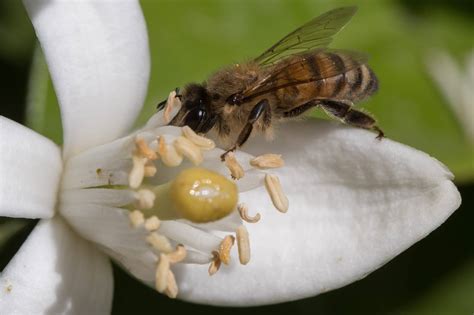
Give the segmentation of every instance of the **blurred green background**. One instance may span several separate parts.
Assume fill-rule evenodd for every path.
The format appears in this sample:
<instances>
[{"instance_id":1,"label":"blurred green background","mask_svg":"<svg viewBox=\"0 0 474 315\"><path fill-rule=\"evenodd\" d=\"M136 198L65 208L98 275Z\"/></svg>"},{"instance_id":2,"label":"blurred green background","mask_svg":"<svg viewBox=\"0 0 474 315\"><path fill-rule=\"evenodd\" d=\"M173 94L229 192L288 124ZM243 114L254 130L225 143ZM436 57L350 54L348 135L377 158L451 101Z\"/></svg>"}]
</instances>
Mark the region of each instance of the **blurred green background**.
<instances>
[{"instance_id":1,"label":"blurred green background","mask_svg":"<svg viewBox=\"0 0 474 315\"><path fill-rule=\"evenodd\" d=\"M351 22L337 37L331 47L363 51L371 55L370 64L380 79L382 89L363 106L376 116L388 137L425 151L446 164L456 174L456 182L463 197L463 205L447 222L429 236L365 279L341 289L312 298L273 306L243 309L219 308L195 305L167 299L129 277L115 267L116 284L113 314L152 314L165 311L222 314L242 312L257 313L284 311L300 314L474 314L474 248L472 228L474 220L474 146L465 135L461 126L437 87L428 75L426 59L431 52L441 50L449 54L462 66L467 55L473 52L474 28L474 6L472 0L438 1L381 0L375 1L340 1L318 0L294 1L261 0L197 1L141 1L148 27L152 59L152 73L148 97L139 124L154 112L156 103L166 97L169 91L190 81L201 81L221 66L255 57L290 31L323 12L342 5L357 5L360 9ZM16 0L1 0L0 5L0 114L21 122L61 144L61 128L56 100L41 52L36 47L36 40L30 23L20 2ZM0 271L4 267L33 227L35 222L0 218Z\"/></svg>"}]
</instances>

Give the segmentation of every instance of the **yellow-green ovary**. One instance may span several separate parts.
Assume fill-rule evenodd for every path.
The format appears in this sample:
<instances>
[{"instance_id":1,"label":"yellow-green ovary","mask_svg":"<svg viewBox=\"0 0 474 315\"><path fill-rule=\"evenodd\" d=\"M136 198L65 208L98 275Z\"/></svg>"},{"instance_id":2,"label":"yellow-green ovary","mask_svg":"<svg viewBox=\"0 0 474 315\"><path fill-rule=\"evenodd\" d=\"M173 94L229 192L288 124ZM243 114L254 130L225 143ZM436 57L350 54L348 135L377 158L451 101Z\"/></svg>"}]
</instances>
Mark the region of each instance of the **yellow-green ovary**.
<instances>
[{"instance_id":1,"label":"yellow-green ovary","mask_svg":"<svg viewBox=\"0 0 474 315\"><path fill-rule=\"evenodd\" d=\"M236 207L238 200L238 189L234 182L215 172L201 168L191 168L183 171L179 174L171 184L170 189L170 196L174 209L181 217L197 223L204 223L218 220L230 214Z\"/></svg>"}]
</instances>

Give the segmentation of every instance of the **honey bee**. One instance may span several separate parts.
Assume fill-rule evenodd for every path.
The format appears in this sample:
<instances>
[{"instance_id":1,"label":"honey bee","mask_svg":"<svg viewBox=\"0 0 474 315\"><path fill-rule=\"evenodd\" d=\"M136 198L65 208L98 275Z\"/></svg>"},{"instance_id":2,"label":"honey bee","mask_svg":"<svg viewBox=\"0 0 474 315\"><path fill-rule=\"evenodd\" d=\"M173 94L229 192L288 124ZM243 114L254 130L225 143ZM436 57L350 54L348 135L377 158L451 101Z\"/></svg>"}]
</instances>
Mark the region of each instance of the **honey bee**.
<instances>
[{"instance_id":1,"label":"honey bee","mask_svg":"<svg viewBox=\"0 0 474 315\"><path fill-rule=\"evenodd\" d=\"M333 38L349 21L356 12L357 7L341 7L318 16L286 36L255 59L245 63L232 65L214 73L202 84L191 83L185 86L181 94L177 94L183 106L168 124L176 126L187 125L198 133L205 134L213 130L228 149L222 156L242 146L254 130L270 136L274 123L300 116L314 108L321 108L330 116L350 125L379 132L377 138L381 139L384 135L372 116L355 108L354 104L367 98L378 90L378 81L374 73L367 65L367 57L361 53L327 48ZM158 109L162 109L166 102L158 104Z\"/></svg>"}]
</instances>

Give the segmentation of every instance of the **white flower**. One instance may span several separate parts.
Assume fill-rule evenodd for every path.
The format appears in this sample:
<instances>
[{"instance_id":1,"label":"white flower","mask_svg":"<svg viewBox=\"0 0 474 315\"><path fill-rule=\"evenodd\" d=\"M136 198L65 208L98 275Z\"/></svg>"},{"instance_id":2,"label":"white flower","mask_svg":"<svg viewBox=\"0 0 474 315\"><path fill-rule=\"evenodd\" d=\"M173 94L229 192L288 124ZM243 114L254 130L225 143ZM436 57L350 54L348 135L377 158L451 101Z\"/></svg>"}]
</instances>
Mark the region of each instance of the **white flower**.
<instances>
[{"instance_id":1,"label":"white flower","mask_svg":"<svg viewBox=\"0 0 474 315\"><path fill-rule=\"evenodd\" d=\"M430 74L442 93L463 128L463 130L470 143L474 144L474 54L474 49L466 57L465 66L460 69L453 57L449 56L446 52L438 51L433 52L429 57L427 66Z\"/></svg>"},{"instance_id":2,"label":"white flower","mask_svg":"<svg viewBox=\"0 0 474 315\"><path fill-rule=\"evenodd\" d=\"M120 208L140 200L144 209L151 195L113 187L133 182L133 187L143 188L132 169L142 170L135 146L138 136L149 146L161 146L154 138L161 134L169 143L179 135L180 129L168 127L159 128L154 117L144 129L123 138L139 111L145 96L149 71L149 56L145 24L137 1L106 2L94 1L69 2L57 0L42 1L28 0L25 4L45 53L61 108L64 133L63 157L57 146L47 139L5 118L0 118L0 216L42 218L40 222L0 276L0 310L8 314L66 313L77 314L100 314L110 312L113 288L111 265L105 253L120 263L134 276L144 282L163 289L162 277L155 282L155 269L160 276L167 263L181 254L179 250L170 254L165 247L182 243L188 254L185 261L174 265L167 277L175 277L180 299L217 305L260 305L304 298L346 285L367 275L425 236L447 219L460 203L459 193L451 181L453 176L442 164L422 152L386 139L379 141L370 132L315 120L284 125L273 143L256 138L244 148L256 155L270 152L283 154L286 166L274 171L279 177L290 202L290 210L285 214L272 210L271 201L263 187L243 192L247 188L259 186L261 171L245 166L246 175L239 180L240 200L247 203L252 214L258 210L263 215L259 223L245 225L250 235L252 259L244 266L233 261L210 278L207 266L214 257L210 253L228 245L222 235L237 229L242 233L240 216L234 214L214 223L197 225L180 220L162 221L158 232L168 238L156 240L152 249L145 240L150 234L144 227L130 228L128 210ZM151 177L157 184L172 180L187 164L173 168L159 164L156 176ZM224 172L228 170L218 161L219 149L213 149L204 155L203 166ZM166 205L167 194L157 193L156 208ZM240 152L237 157L243 166L252 157ZM171 152L167 165L175 161ZM213 234L214 229L227 232Z\"/></svg>"}]
</instances>

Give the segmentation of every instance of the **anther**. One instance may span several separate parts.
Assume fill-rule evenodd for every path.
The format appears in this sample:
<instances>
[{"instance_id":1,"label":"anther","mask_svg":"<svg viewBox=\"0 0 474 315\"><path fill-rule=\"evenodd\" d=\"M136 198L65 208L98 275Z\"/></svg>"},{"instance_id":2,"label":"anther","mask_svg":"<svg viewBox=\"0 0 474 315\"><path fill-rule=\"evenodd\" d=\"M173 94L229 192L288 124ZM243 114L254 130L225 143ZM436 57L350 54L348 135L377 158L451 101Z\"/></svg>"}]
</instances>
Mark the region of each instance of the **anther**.
<instances>
[{"instance_id":1,"label":"anther","mask_svg":"<svg viewBox=\"0 0 474 315\"><path fill-rule=\"evenodd\" d=\"M150 160L156 160L158 156L157 156L156 152L155 152L151 149L143 138L138 138L135 140L136 150L137 148L136 152L140 155Z\"/></svg>"},{"instance_id":2,"label":"anther","mask_svg":"<svg viewBox=\"0 0 474 315\"><path fill-rule=\"evenodd\" d=\"M168 285L168 279L170 268L170 263L168 257L164 254L160 254L160 258L156 269L155 278L155 282L156 290L161 293L163 293L166 289Z\"/></svg>"},{"instance_id":3,"label":"anther","mask_svg":"<svg viewBox=\"0 0 474 315\"><path fill-rule=\"evenodd\" d=\"M288 200L282 189L281 184L278 177L270 174L266 174L264 182L266 189L270 196L273 204L277 210L284 213L288 211L289 204Z\"/></svg>"},{"instance_id":4,"label":"anther","mask_svg":"<svg viewBox=\"0 0 474 315\"><path fill-rule=\"evenodd\" d=\"M145 164L144 169L144 177L152 177L156 174L157 170L156 166L154 165L152 161L149 161Z\"/></svg>"},{"instance_id":5,"label":"anther","mask_svg":"<svg viewBox=\"0 0 474 315\"><path fill-rule=\"evenodd\" d=\"M244 225L242 225L237 228L236 234L238 250L240 263L244 265L246 265L250 260L250 252L249 235L247 230Z\"/></svg>"},{"instance_id":6,"label":"anther","mask_svg":"<svg viewBox=\"0 0 474 315\"><path fill-rule=\"evenodd\" d=\"M198 165L202 163L203 159L203 155L199 147L193 143L193 142L186 138L182 136L180 136L175 140L173 144L177 151L179 153L183 155L189 159L194 165Z\"/></svg>"},{"instance_id":7,"label":"anther","mask_svg":"<svg viewBox=\"0 0 474 315\"><path fill-rule=\"evenodd\" d=\"M144 216L142 212L138 210L135 210L129 213L129 219L133 227L136 228L142 225L145 221Z\"/></svg>"},{"instance_id":8,"label":"anther","mask_svg":"<svg viewBox=\"0 0 474 315\"><path fill-rule=\"evenodd\" d=\"M173 252L173 248L168 239L163 235L162 235L155 232L151 233L147 236L146 241L155 249L160 252L164 253L168 253Z\"/></svg>"},{"instance_id":9,"label":"anther","mask_svg":"<svg viewBox=\"0 0 474 315\"><path fill-rule=\"evenodd\" d=\"M167 286L164 292L169 298L176 298L178 293L178 287L176 282L175 277L172 271L170 270L168 271L167 282Z\"/></svg>"},{"instance_id":10,"label":"anther","mask_svg":"<svg viewBox=\"0 0 474 315\"><path fill-rule=\"evenodd\" d=\"M215 148L215 144L212 140L197 134L188 126L183 126L182 129L183 136L190 140L192 142L199 147L204 150L211 150Z\"/></svg>"},{"instance_id":11,"label":"anther","mask_svg":"<svg viewBox=\"0 0 474 315\"><path fill-rule=\"evenodd\" d=\"M232 178L237 180L243 177L244 175L244 171L242 167L238 162L233 152L229 152L225 155L225 158L224 162L228 169L230 170Z\"/></svg>"},{"instance_id":12,"label":"anther","mask_svg":"<svg viewBox=\"0 0 474 315\"><path fill-rule=\"evenodd\" d=\"M261 218L261 217L260 213L257 213L253 216L249 216L248 211L248 207L244 204L239 204L237 208L241 218L245 221L249 223L254 223L258 222Z\"/></svg>"},{"instance_id":13,"label":"anther","mask_svg":"<svg viewBox=\"0 0 474 315\"><path fill-rule=\"evenodd\" d=\"M221 264L221 260L219 259L219 255L217 252L213 252L213 259L210 264L208 270L209 275L211 276L215 274L220 268Z\"/></svg>"},{"instance_id":14,"label":"anther","mask_svg":"<svg viewBox=\"0 0 474 315\"><path fill-rule=\"evenodd\" d=\"M183 261L186 257L186 250L184 246L180 244L176 248L176 250L168 254L167 255L171 264L177 263Z\"/></svg>"},{"instance_id":15,"label":"anther","mask_svg":"<svg viewBox=\"0 0 474 315\"><path fill-rule=\"evenodd\" d=\"M171 119L170 115L173 110L175 106L175 101L178 105L178 107L181 106L179 98L176 97L176 91L172 91L169 95L166 104L166 106L163 113L165 124L168 124L171 120Z\"/></svg>"},{"instance_id":16,"label":"anther","mask_svg":"<svg viewBox=\"0 0 474 315\"><path fill-rule=\"evenodd\" d=\"M218 252L219 256L219 260L223 263L227 265L229 264L231 258L230 251L235 241L235 237L231 235L227 235L222 241L219 246Z\"/></svg>"},{"instance_id":17,"label":"anther","mask_svg":"<svg viewBox=\"0 0 474 315\"><path fill-rule=\"evenodd\" d=\"M153 207L156 196L155 195L151 190L145 189L140 189L135 193L136 201L136 206L141 209L150 209Z\"/></svg>"},{"instance_id":18,"label":"anther","mask_svg":"<svg viewBox=\"0 0 474 315\"><path fill-rule=\"evenodd\" d=\"M284 161L281 156L282 155L276 154L265 154L256 157L250 161L250 165L256 168L261 169L279 168L283 166L284 166Z\"/></svg>"},{"instance_id":19,"label":"anther","mask_svg":"<svg viewBox=\"0 0 474 315\"><path fill-rule=\"evenodd\" d=\"M154 231L158 229L160 225L161 221L155 216L151 216L145 220L144 226L147 231Z\"/></svg>"},{"instance_id":20,"label":"anther","mask_svg":"<svg viewBox=\"0 0 474 315\"><path fill-rule=\"evenodd\" d=\"M132 158L133 164L132 169L129 174L129 186L134 189L139 187L141 184L143 180L145 173L145 164L147 161L147 159L133 154Z\"/></svg>"},{"instance_id":21,"label":"anther","mask_svg":"<svg viewBox=\"0 0 474 315\"><path fill-rule=\"evenodd\" d=\"M175 167L180 165L183 160L183 156L176 151L175 147L171 145L167 145L163 137L159 137L158 142L158 152L160 156L162 161L166 166L171 167Z\"/></svg>"}]
</instances>

